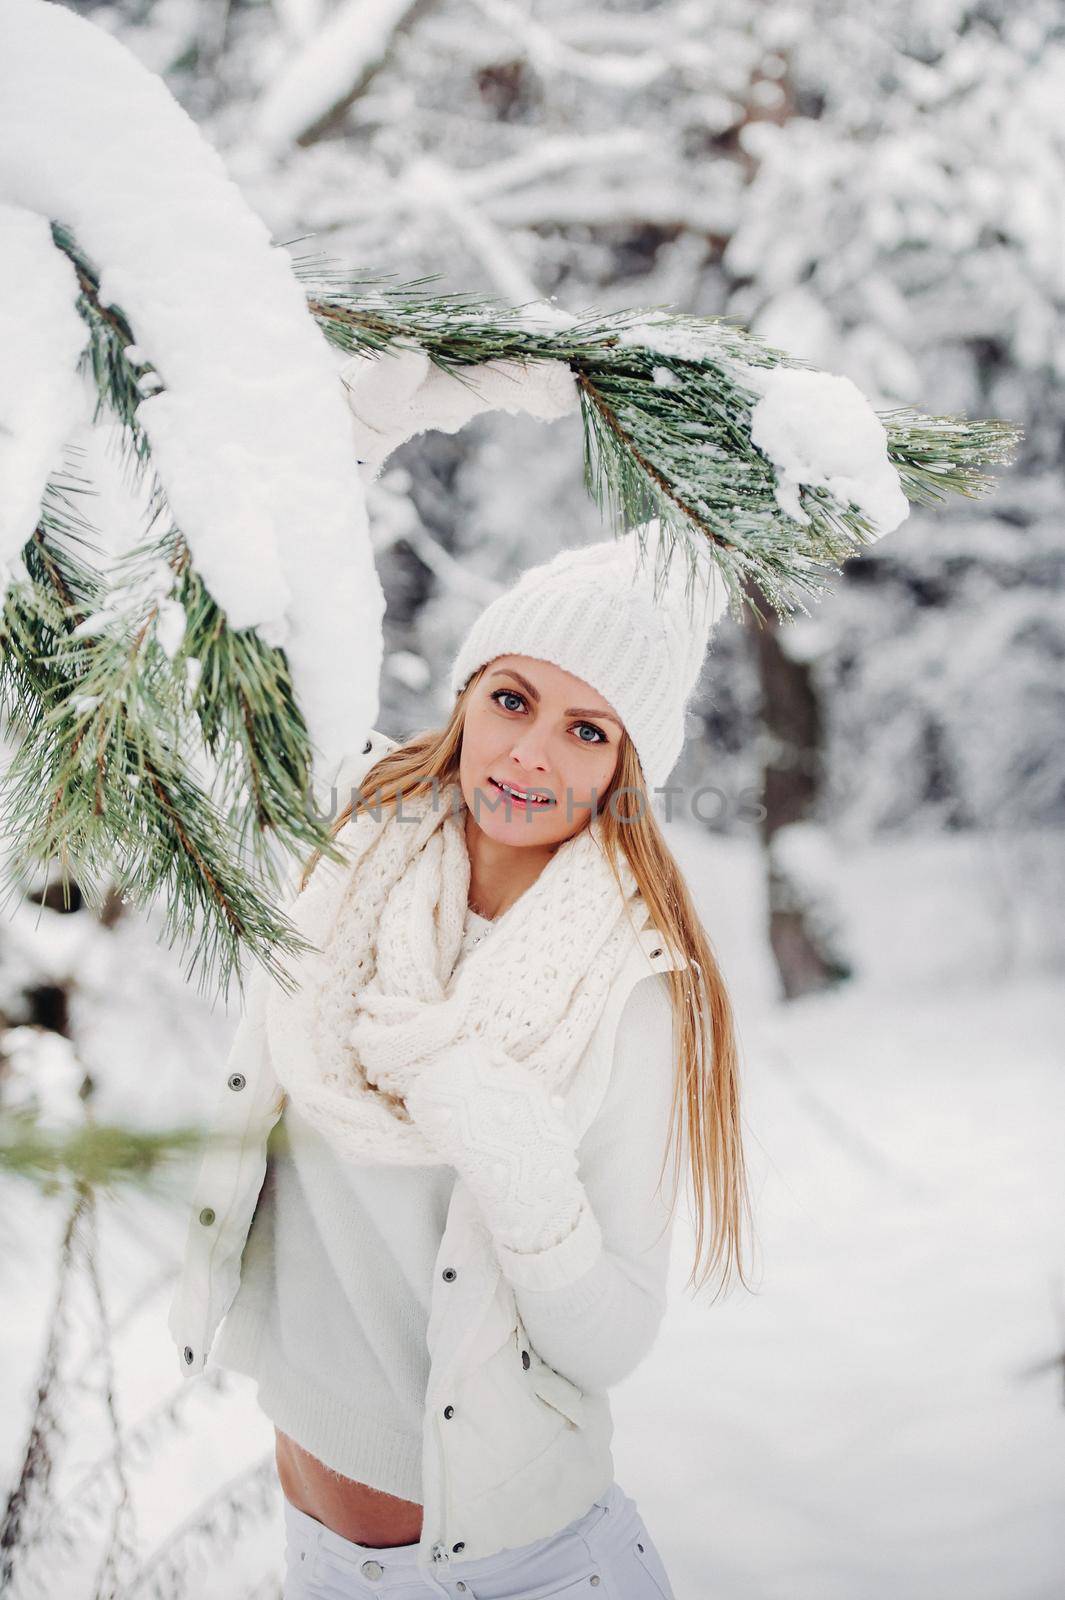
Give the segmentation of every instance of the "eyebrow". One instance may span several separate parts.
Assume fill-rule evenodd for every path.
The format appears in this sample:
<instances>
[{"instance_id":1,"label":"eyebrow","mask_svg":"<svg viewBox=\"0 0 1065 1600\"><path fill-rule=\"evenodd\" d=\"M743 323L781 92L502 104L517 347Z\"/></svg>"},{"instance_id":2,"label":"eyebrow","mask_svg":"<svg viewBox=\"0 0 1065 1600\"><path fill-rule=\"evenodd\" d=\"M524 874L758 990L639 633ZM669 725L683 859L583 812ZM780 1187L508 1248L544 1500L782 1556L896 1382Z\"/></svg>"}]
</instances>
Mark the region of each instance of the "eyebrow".
<instances>
[{"instance_id":1,"label":"eyebrow","mask_svg":"<svg viewBox=\"0 0 1065 1600\"><path fill-rule=\"evenodd\" d=\"M538 703L540 699L539 692L532 683L514 669L496 669L489 677L510 676L520 683L533 701ZM581 716L609 720L615 723L620 728L624 727L619 719L609 711L574 707L565 709L564 716Z\"/></svg>"}]
</instances>

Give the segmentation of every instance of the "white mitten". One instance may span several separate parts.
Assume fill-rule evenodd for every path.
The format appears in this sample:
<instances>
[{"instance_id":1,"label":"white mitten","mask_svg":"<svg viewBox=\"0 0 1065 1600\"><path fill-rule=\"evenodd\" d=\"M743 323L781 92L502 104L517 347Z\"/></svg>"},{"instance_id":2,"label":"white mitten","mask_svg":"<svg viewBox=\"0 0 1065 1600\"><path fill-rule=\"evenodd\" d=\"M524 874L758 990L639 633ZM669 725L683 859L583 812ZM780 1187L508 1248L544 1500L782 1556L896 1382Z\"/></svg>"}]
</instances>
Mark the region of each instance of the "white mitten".
<instances>
[{"instance_id":1,"label":"white mitten","mask_svg":"<svg viewBox=\"0 0 1065 1600\"><path fill-rule=\"evenodd\" d=\"M494 1240L508 1251L524 1254L549 1250L579 1232L588 1265L599 1249L600 1234L579 1177L575 1139L563 1113L563 1097L551 1094L513 1057L479 1039L464 1039L432 1058L406 1092L406 1105L411 1118L443 1161L453 1166L474 1195Z\"/></svg>"}]
</instances>

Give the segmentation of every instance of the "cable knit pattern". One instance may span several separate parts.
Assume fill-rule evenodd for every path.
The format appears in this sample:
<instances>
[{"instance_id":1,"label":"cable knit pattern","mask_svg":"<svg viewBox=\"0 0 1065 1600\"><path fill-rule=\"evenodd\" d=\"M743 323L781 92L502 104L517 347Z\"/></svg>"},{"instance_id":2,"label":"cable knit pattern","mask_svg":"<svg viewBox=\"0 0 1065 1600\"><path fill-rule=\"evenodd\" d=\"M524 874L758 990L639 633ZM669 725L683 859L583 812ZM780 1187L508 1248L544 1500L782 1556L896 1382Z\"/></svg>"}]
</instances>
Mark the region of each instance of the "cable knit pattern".
<instances>
[{"instance_id":1,"label":"cable knit pattern","mask_svg":"<svg viewBox=\"0 0 1065 1600\"><path fill-rule=\"evenodd\" d=\"M475 670L502 655L521 654L548 661L595 687L622 719L651 787L665 785L684 744L686 707L698 681L711 632L728 607L729 594L718 564L707 554L673 544L656 518L623 536L559 552L547 562L526 570L512 586L496 596L475 620L454 659L450 673L451 690L457 695Z\"/></svg>"},{"instance_id":2,"label":"cable knit pattern","mask_svg":"<svg viewBox=\"0 0 1065 1600\"><path fill-rule=\"evenodd\" d=\"M355 1160L420 1164L440 1162L438 1150L409 1112L404 1097L423 1073L433 1070L454 1046L480 1043L483 1063L520 1063L545 1096L564 1090L596 1026L638 921L639 893L630 870L621 862L622 893L607 858L596 818L560 846L530 888L494 923L491 935L456 969L468 901L470 867L465 841L465 807L458 783L404 799L398 813L363 811L336 836L349 865L321 862L289 915L315 949L295 964L300 986L293 995L274 985L268 1001L269 1039L275 1074L298 1108L343 1154Z\"/></svg>"},{"instance_id":3,"label":"cable knit pattern","mask_svg":"<svg viewBox=\"0 0 1065 1600\"><path fill-rule=\"evenodd\" d=\"M581 1247L590 1265L600 1250L600 1234L578 1175L578 1160L572 1133L562 1111L562 1096L549 1097L523 1065L475 1040L443 1052L432 1068L413 1083L406 1100L411 1115L432 1142L442 1160L454 1166L476 1198L494 1240L514 1251L532 1253L558 1245L581 1224Z\"/></svg>"},{"instance_id":4,"label":"cable knit pattern","mask_svg":"<svg viewBox=\"0 0 1065 1600\"><path fill-rule=\"evenodd\" d=\"M420 1504L423 1496L421 1424L429 1369L426 1333L437 1253L456 1177L449 1165L384 1169L345 1161L288 1106L244 1253L239 1289L214 1346L211 1362L255 1379L259 1405L270 1419L328 1466L347 1477ZM672 1009L665 977L653 975L635 984L619 1020L609 1085L598 1115L579 1146L580 1174L601 1227L604 1248L584 1272L558 1288L524 1282L535 1257L502 1252L509 1269L524 1269L513 1281L518 1310L538 1354L583 1390L604 1392L630 1375L650 1351L664 1315L670 1254L672 1163L658 1193L659 1168L669 1129L674 1070ZM492 939L492 924L470 911L461 961Z\"/></svg>"}]
</instances>

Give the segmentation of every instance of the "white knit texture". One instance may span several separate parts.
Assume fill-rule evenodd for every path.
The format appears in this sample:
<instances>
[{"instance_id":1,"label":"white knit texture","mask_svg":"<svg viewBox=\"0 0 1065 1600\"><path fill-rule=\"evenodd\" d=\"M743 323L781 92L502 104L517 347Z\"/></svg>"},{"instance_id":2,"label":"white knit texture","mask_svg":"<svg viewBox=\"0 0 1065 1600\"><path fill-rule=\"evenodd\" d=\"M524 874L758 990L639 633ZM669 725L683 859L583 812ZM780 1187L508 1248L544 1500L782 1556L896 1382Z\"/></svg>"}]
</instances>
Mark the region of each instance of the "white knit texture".
<instances>
[{"instance_id":1,"label":"white knit texture","mask_svg":"<svg viewBox=\"0 0 1065 1600\"><path fill-rule=\"evenodd\" d=\"M550 1096L521 1064L474 1039L447 1050L411 1084L406 1101L410 1115L435 1148L439 1159L451 1163L473 1193L494 1241L514 1251L530 1253L549 1249L567 1240L580 1226L582 1259L591 1266L602 1243L580 1179L575 1142L562 1111L563 1096Z\"/></svg>"},{"instance_id":2,"label":"white knit texture","mask_svg":"<svg viewBox=\"0 0 1065 1600\"><path fill-rule=\"evenodd\" d=\"M457 695L475 670L502 655L521 654L550 662L586 682L605 698L620 717L636 749L648 785L664 786L684 744L686 706L698 681L711 630L728 605L728 595L720 571L708 557L690 588L686 553L678 547L668 552L657 520L643 526L644 551L636 529L623 538L559 552L551 561L526 571L510 589L492 601L475 622L453 661L450 688Z\"/></svg>"},{"instance_id":3,"label":"white knit texture","mask_svg":"<svg viewBox=\"0 0 1065 1600\"><path fill-rule=\"evenodd\" d=\"M456 970L470 879L460 787L451 783L437 795L405 796L400 814L365 811L336 836L352 860L348 869L322 862L289 914L298 930L319 947L295 966L302 986L291 996L275 984L268 999L268 1034L275 1074L298 1108L344 1154L354 1161L427 1163L441 1158L407 1111L403 1098L417 1074L430 1070L443 1051L466 1041L480 1041L498 1059L519 1061L545 1093L564 1090L602 1014L612 982L629 951L641 904L631 871L621 863L622 895L604 852L596 819L559 847L535 881L495 923L490 937Z\"/></svg>"},{"instance_id":4,"label":"white knit texture","mask_svg":"<svg viewBox=\"0 0 1065 1600\"><path fill-rule=\"evenodd\" d=\"M422 1418L429 1367L426 1339L433 1271L455 1175L446 1167L381 1168L349 1164L286 1107L283 1124L293 1133L274 1157L244 1254L240 1286L211 1355L211 1364L240 1371L257 1381L259 1404L269 1418L326 1465L349 1478L420 1504L422 1497ZM608 1094L580 1146L580 1171L607 1246L583 1276L557 1289L515 1287L518 1309L538 1354L586 1391L604 1391L630 1376L654 1344L665 1308L672 1230L668 1212L673 1167L655 1193L670 1117L673 1079L672 1009L663 977L637 982L620 1017ZM470 913L464 949L490 942L492 925Z\"/></svg>"}]
</instances>

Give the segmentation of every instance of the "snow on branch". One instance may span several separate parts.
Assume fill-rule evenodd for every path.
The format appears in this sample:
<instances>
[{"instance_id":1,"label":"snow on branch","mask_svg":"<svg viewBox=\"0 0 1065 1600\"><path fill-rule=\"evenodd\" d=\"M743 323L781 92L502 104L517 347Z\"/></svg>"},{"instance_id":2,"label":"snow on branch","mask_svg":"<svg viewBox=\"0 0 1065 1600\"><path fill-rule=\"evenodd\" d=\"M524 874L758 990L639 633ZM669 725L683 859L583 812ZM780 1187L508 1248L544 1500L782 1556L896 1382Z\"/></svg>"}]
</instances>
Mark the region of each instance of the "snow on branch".
<instances>
[{"instance_id":1,"label":"snow on branch","mask_svg":"<svg viewBox=\"0 0 1065 1600\"><path fill-rule=\"evenodd\" d=\"M546 360L532 363L496 360L463 368L461 377L432 364L424 350L396 345L377 358L358 354L340 370L353 420L357 451L367 479L375 477L390 453L415 435L432 430L455 433L475 416L493 410L527 414L547 422L580 410L575 378L564 362Z\"/></svg>"},{"instance_id":2,"label":"snow on branch","mask_svg":"<svg viewBox=\"0 0 1065 1600\"><path fill-rule=\"evenodd\" d=\"M600 165L609 167L628 162L629 167L648 151L647 137L643 131L620 129L604 135L562 135L538 139L525 150L476 167L461 168L441 163L439 156L414 160L398 172L386 191L375 193L371 198L349 197L345 199L344 218L346 224L387 217L393 211L417 210L434 199L422 179L423 161L429 159L443 167L449 181L464 202L486 205L520 187ZM592 187L582 196L585 203L596 208L596 189Z\"/></svg>"},{"instance_id":3,"label":"snow on branch","mask_svg":"<svg viewBox=\"0 0 1065 1600\"><path fill-rule=\"evenodd\" d=\"M36 0L5 0L5 45L0 55L0 103L4 108L4 137L0 142L0 197L70 228L99 268L101 305L120 308L163 386L137 408L168 502L208 589L234 629L257 628L267 643L284 647L311 738L328 761L376 717L383 597L372 559L363 498L333 365L284 252L276 248L212 149L162 83L113 37L60 6Z\"/></svg>"},{"instance_id":4,"label":"snow on branch","mask_svg":"<svg viewBox=\"0 0 1065 1600\"><path fill-rule=\"evenodd\" d=\"M75 369L90 334L75 310L79 286L71 262L54 248L47 219L25 209L0 203L0 402L0 588L5 592L12 577L26 575L19 554L37 526L46 484L80 412L80 395Z\"/></svg>"},{"instance_id":5,"label":"snow on branch","mask_svg":"<svg viewBox=\"0 0 1065 1600\"><path fill-rule=\"evenodd\" d=\"M575 318L542 301L518 308L355 276L311 261L296 266L307 279L310 305L333 346L355 358L344 369L361 457L371 478L398 443L430 426L455 429L475 410L457 382L474 383L477 410L498 407L508 396L490 377L515 364L529 369L513 390L517 407L543 415L529 401L568 409L575 386L584 427L586 484L599 504L626 527L657 517L684 547L693 571L708 558L720 568L738 612L752 601L752 580L780 616L828 588L827 573L902 523L912 501L929 503L951 492L979 496L989 484L982 467L1009 460L1019 431L1006 421L927 416L908 407L880 416L849 379L814 371L746 331L717 319L634 311ZM557 390L542 391L541 367L558 369Z\"/></svg>"},{"instance_id":6,"label":"snow on branch","mask_svg":"<svg viewBox=\"0 0 1065 1600\"><path fill-rule=\"evenodd\" d=\"M671 69L671 63L655 49L631 56L611 51L592 54L571 47L510 0L473 0L480 11L523 45L533 66L545 76L558 71L598 85L625 90L645 89Z\"/></svg>"},{"instance_id":7,"label":"snow on branch","mask_svg":"<svg viewBox=\"0 0 1065 1600\"><path fill-rule=\"evenodd\" d=\"M375 70L383 63L394 35L413 13L419 0L345 0L328 21L309 36L264 95L252 126L253 142L278 155L295 142L309 142L316 129L329 123L357 96Z\"/></svg>"}]
</instances>

